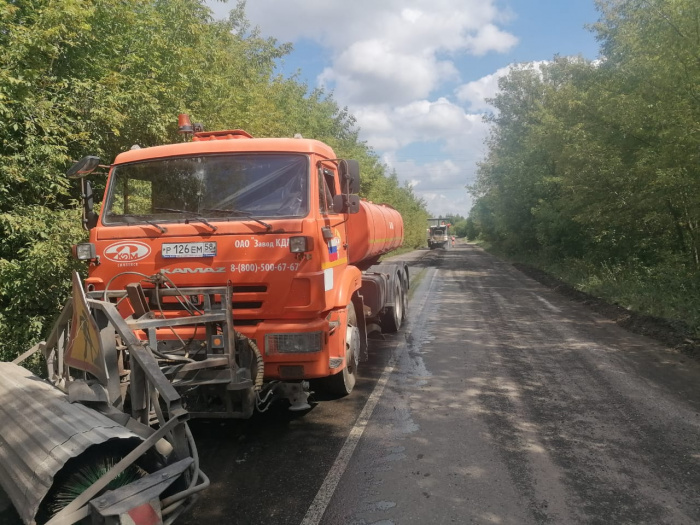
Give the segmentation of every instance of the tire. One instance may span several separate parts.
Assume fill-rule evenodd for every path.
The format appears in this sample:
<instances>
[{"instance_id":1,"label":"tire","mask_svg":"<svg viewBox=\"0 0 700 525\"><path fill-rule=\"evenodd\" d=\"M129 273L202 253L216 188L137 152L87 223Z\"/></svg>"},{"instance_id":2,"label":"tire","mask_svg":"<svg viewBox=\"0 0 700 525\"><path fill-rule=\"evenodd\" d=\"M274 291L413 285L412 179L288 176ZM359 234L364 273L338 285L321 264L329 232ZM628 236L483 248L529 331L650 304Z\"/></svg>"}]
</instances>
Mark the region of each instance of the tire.
<instances>
[{"instance_id":1,"label":"tire","mask_svg":"<svg viewBox=\"0 0 700 525\"><path fill-rule=\"evenodd\" d=\"M404 296L402 284L399 279L396 279L394 289L393 306L386 307L385 311L380 318L383 333L395 333L400 329L404 316Z\"/></svg>"},{"instance_id":2,"label":"tire","mask_svg":"<svg viewBox=\"0 0 700 525\"><path fill-rule=\"evenodd\" d=\"M409 298L408 291L408 277L406 277L406 283L405 287L402 282L402 295L403 301L402 306L403 304L402 317L402 322L406 320L408 309Z\"/></svg>"},{"instance_id":3,"label":"tire","mask_svg":"<svg viewBox=\"0 0 700 525\"><path fill-rule=\"evenodd\" d=\"M351 393L356 383L356 371L359 358L360 336L355 309L351 301L347 307L346 340L346 364L342 371L336 374L326 377L323 382L323 389L330 394L338 396L345 396Z\"/></svg>"}]
</instances>

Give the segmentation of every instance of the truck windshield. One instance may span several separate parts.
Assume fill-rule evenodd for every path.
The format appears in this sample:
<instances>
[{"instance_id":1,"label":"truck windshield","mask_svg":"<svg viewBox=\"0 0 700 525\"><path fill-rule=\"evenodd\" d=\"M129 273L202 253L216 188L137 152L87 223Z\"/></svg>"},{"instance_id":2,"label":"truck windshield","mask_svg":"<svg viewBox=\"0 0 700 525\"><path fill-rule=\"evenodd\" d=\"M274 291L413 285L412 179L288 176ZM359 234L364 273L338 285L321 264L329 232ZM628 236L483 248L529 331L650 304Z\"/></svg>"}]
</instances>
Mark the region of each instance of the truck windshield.
<instances>
[{"instance_id":1,"label":"truck windshield","mask_svg":"<svg viewBox=\"0 0 700 525\"><path fill-rule=\"evenodd\" d=\"M103 217L104 224L121 224L133 222L133 216L156 222L187 220L195 216L221 220L250 220L254 218L303 217L308 213L309 204L308 185L309 170L307 157L303 155L263 154L238 154L234 155L213 155L160 159L116 166L113 170Z\"/></svg>"}]
</instances>

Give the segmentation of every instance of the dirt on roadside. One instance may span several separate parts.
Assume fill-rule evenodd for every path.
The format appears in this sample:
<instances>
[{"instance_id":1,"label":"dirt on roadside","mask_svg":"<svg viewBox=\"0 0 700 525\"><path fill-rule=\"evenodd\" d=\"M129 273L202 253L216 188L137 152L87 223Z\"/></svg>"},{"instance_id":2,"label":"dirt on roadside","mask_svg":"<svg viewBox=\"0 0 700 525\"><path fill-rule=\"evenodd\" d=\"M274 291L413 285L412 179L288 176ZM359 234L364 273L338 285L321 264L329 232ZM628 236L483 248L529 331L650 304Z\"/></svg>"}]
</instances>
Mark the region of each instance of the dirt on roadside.
<instances>
[{"instance_id":1,"label":"dirt on roadside","mask_svg":"<svg viewBox=\"0 0 700 525\"><path fill-rule=\"evenodd\" d=\"M632 332L650 337L691 357L700 360L700 340L692 337L690 328L681 322L656 317L632 311L618 305L608 303L602 299L576 289L563 281L541 270L525 264L513 263L513 266L521 272L560 294L570 299L584 304L599 314L613 321L620 326Z\"/></svg>"}]
</instances>

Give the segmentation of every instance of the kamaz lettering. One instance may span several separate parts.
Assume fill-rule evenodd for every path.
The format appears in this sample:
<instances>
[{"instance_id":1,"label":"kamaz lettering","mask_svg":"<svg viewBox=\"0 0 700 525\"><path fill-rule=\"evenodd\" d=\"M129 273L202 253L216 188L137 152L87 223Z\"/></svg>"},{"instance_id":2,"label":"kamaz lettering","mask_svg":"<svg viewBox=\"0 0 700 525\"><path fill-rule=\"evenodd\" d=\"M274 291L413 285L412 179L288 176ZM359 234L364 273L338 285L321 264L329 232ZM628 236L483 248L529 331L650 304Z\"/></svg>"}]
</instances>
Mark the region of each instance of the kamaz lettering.
<instances>
[{"instance_id":1,"label":"kamaz lettering","mask_svg":"<svg viewBox=\"0 0 700 525\"><path fill-rule=\"evenodd\" d=\"M207 268L192 268L187 267L183 268L165 269L160 270L165 274L194 274L217 273L225 273L225 267Z\"/></svg>"}]
</instances>

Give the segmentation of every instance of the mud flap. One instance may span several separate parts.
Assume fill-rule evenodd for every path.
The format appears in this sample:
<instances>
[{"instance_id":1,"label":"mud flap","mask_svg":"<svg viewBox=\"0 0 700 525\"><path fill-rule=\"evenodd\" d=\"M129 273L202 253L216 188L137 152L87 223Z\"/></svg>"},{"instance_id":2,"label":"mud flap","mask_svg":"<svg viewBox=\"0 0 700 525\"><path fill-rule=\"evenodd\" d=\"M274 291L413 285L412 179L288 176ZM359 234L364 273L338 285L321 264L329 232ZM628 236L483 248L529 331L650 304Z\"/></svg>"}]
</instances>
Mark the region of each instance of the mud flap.
<instances>
[{"instance_id":1,"label":"mud flap","mask_svg":"<svg viewBox=\"0 0 700 525\"><path fill-rule=\"evenodd\" d=\"M360 361L364 362L368 360L368 346L367 329L364 311L364 303L363 298L359 293L355 293L352 298L352 302L355 309L360 315L357 315L357 322L360 335Z\"/></svg>"}]
</instances>

